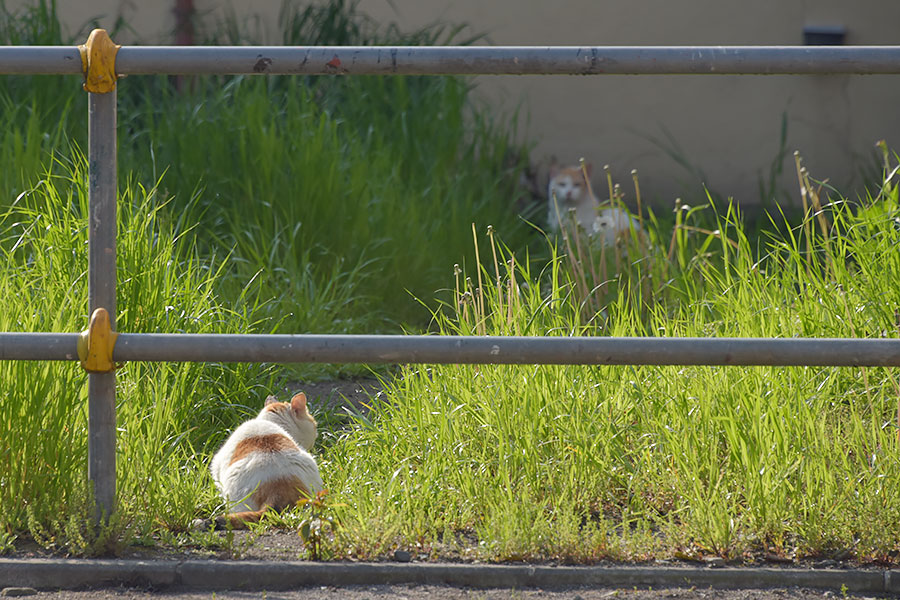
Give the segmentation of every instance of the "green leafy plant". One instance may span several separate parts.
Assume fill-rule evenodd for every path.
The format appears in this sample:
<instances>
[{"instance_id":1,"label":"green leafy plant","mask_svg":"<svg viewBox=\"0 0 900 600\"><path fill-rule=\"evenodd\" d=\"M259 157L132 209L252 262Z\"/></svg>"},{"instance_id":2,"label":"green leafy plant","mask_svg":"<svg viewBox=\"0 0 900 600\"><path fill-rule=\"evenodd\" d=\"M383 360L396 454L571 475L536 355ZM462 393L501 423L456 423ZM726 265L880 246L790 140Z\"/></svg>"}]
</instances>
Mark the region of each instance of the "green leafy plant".
<instances>
[{"instance_id":1,"label":"green leafy plant","mask_svg":"<svg viewBox=\"0 0 900 600\"><path fill-rule=\"evenodd\" d=\"M329 500L327 490L321 490L313 497L300 499L296 505L307 508L310 513L299 523L298 533L305 545L308 557L312 560L326 560L334 556L333 546L339 525L338 519L334 513L334 509L347 505Z\"/></svg>"}]
</instances>

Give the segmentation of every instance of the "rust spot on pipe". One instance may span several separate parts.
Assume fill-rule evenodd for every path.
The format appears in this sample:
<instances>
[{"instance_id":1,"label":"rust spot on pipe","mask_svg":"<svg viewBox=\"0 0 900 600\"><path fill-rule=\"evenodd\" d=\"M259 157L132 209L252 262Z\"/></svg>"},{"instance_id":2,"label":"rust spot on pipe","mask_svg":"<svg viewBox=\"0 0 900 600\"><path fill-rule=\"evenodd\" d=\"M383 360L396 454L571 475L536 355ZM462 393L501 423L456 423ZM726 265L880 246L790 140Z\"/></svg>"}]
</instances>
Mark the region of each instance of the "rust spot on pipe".
<instances>
[{"instance_id":1,"label":"rust spot on pipe","mask_svg":"<svg viewBox=\"0 0 900 600\"><path fill-rule=\"evenodd\" d=\"M342 65L341 61L337 55L334 55L334 56L331 60L326 63L326 67L327 66L334 69L340 69Z\"/></svg>"}]
</instances>

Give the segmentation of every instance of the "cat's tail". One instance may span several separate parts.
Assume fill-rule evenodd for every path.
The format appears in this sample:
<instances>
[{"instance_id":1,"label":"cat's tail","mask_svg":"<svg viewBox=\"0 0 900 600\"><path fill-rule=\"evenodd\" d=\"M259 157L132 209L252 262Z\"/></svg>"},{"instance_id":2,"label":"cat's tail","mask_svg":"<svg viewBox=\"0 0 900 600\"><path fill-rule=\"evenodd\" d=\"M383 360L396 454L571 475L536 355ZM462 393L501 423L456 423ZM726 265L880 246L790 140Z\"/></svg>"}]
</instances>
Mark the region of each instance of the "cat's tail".
<instances>
[{"instance_id":1,"label":"cat's tail","mask_svg":"<svg viewBox=\"0 0 900 600\"><path fill-rule=\"evenodd\" d=\"M254 511L246 511L226 514L215 518L215 529L247 529L248 524L259 522L262 516L271 507L267 507Z\"/></svg>"}]
</instances>

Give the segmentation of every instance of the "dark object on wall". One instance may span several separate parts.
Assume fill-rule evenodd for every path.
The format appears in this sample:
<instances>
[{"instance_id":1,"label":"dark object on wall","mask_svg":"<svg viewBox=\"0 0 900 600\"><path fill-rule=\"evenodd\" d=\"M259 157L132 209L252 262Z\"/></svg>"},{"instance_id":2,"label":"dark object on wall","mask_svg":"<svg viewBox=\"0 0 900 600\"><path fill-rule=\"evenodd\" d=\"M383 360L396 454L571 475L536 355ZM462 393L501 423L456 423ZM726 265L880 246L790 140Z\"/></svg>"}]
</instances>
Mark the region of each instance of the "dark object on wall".
<instances>
[{"instance_id":1,"label":"dark object on wall","mask_svg":"<svg viewBox=\"0 0 900 600\"><path fill-rule=\"evenodd\" d=\"M824 45L835 46L844 44L846 36L846 28L842 26L806 26L803 31L804 41L804 45L812 46L815 45Z\"/></svg>"},{"instance_id":2,"label":"dark object on wall","mask_svg":"<svg viewBox=\"0 0 900 600\"><path fill-rule=\"evenodd\" d=\"M176 45L194 45L194 22L195 10L193 0L175 0L175 6L173 10L175 17L175 41Z\"/></svg>"},{"instance_id":3,"label":"dark object on wall","mask_svg":"<svg viewBox=\"0 0 900 600\"><path fill-rule=\"evenodd\" d=\"M194 46L195 34L194 19L196 12L194 5L194 0L175 0L173 11L175 18L174 40L176 45L183 46ZM184 91L186 85L186 81L191 81L180 75L168 76L171 84L180 92Z\"/></svg>"}]
</instances>

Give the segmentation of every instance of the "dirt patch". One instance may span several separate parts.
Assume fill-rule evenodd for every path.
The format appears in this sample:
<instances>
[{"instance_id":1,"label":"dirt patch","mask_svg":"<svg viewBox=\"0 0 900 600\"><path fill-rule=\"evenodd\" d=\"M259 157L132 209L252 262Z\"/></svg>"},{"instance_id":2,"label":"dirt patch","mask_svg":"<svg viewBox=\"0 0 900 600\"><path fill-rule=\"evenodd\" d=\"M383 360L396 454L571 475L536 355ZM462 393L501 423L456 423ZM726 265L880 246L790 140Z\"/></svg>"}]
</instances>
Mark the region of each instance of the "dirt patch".
<instances>
[{"instance_id":1,"label":"dirt patch","mask_svg":"<svg viewBox=\"0 0 900 600\"><path fill-rule=\"evenodd\" d=\"M284 388L285 395L302 391L306 394L312 412L340 410L343 406L348 406L365 413L369 411L368 404L370 397L375 395L383 389L381 382L375 378L365 378L354 380L340 380L317 382L293 382Z\"/></svg>"}]
</instances>

